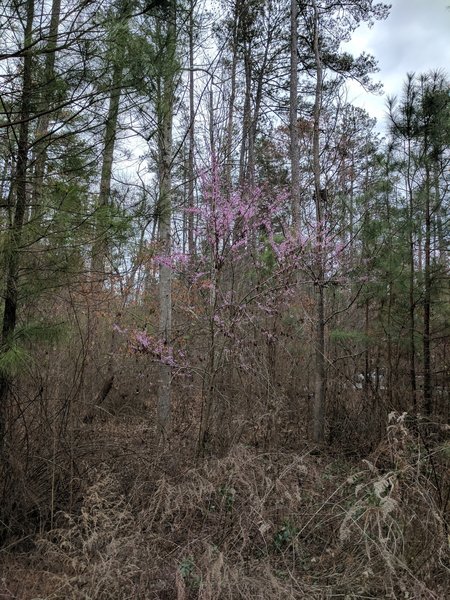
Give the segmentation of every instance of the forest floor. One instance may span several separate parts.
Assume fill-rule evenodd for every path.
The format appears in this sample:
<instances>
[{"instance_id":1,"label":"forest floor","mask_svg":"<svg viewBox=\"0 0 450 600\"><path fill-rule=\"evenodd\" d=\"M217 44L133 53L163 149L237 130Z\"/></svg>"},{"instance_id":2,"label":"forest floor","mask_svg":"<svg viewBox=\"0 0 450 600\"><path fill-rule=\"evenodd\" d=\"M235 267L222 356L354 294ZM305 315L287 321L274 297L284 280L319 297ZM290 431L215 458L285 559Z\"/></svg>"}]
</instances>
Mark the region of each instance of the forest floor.
<instances>
[{"instance_id":1,"label":"forest floor","mask_svg":"<svg viewBox=\"0 0 450 600\"><path fill-rule=\"evenodd\" d=\"M392 419L385 439L368 457L350 457L336 448L321 449L304 442L266 450L240 442L218 456L196 457L194 436L178 433L162 451L155 442L153 434L140 416L121 416L83 426L77 443L91 449L85 457L81 491L70 510L55 510L45 528L25 539L11 539L0 552L0 600L153 600L207 600L358 599L448 599L450 580L448 522L445 518L449 495L448 480L449 447L441 427L427 448L399 416Z\"/></svg>"}]
</instances>

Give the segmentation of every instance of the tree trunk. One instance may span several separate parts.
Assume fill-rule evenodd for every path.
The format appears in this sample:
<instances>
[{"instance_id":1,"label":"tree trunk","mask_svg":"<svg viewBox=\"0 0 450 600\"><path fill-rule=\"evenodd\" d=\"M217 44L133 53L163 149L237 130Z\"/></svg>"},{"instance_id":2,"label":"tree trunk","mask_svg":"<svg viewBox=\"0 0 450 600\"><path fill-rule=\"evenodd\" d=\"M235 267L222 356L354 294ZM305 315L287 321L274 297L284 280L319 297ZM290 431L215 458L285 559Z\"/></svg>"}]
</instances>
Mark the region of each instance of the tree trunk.
<instances>
[{"instance_id":1,"label":"tree trunk","mask_svg":"<svg viewBox=\"0 0 450 600\"><path fill-rule=\"evenodd\" d=\"M290 138L291 187L291 201L292 223L295 234L299 235L300 219L300 159L297 109L298 93L298 33L297 28L298 8L298 4L297 0L291 0L291 28L290 51L290 109L289 116Z\"/></svg>"},{"instance_id":2,"label":"tree trunk","mask_svg":"<svg viewBox=\"0 0 450 600\"><path fill-rule=\"evenodd\" d=\"M434 211L436 215L437 242L438 256L438 261L444 268L447 266L448 258L448 246L446 242L446 238L444 229L443 220L444 213L440 191L439 174L439 162L435 162L434 167L434 173L435 205Z\"/></svg>"},{"instance_id":3,"label":"tree trunk","mask_svg":"<svg viewBox=\"0 0 450 600\"><path fill-rule=\"evenodd\" d=\"M32 90L32 37L34 14L34 0L27 0L26 7L26 21L24 35L24 53L20 121L17 150L17 160L14 180L10 183L16 191L16 197L14 217L9 230L5 254L6 285L1 337L1 353L4 354L10 350L17 320L19 277L21 248L24 220L27 204L27 175L29 144L29 123L31 112ZM4 450L7 407L7 400L10 383L9 373L0 370L0 452Z\"/></svg>"},{"instance_id":4,"label":"tree trunk","mask_svg":"<svg viewBox=\"0 0 450 600\"><path fill-rule=\"evenodd\" d=\"M251 92L252 74L251 51L251 46L249 42L245 42L244 45L244 61L245 83L245 89L244 106L242 126L241 141L239 168L239 185L242 189L244 185L247 172L248 158L248 149L251 124Z\"/></svg>"},{"instance_id":5,"label":"tree trunk","mask_svg":"<svg viewBox=\"0 0 450 600\"><path fill-rule=\"evenodd\" d=\"M118 58L113 67L108 113L105 128L103 156L99 194L97 205L97 222L95 234L95 238L92 251L92 276L99 281L103 281L105 276L105 260L108 248L107 233L105 226L106 211L110 203L112 169L115 144L117 131L119 107L121 95L121 88L123 73L123 64L121 58Z\"/></svg>"},{"instance_id":6,"label":"tree trunk","mask_svg":"<svg viewBox=\"0 0 450 600\"><path fill-rule=\"evenodd\" d=\"M198 450L199 455L203 455L207 449L210 435L212 415L215 403L215 382L217 367L216 326L214 319L216 312L216 298L217 280L213 276L213 285L210 298L211 308L211 314L209 326L210 345L208 349L208 355L209 359L203 381L202 394L202 406L199 435Z\"/></svg>"},{"instance_id":7,"label":"tree trunk","mask_svg":"<svg viewBox=\"0 0 450 600\"><path fill-rule=\"evenodd\" d=\"M431 224L430 179L430 167L428 163L428 157L425 157L426 162L425 173L425 247L424 296L424 313L423 350L423 366L424 388L424 410L427 415L431 415L432 411L432 391L431 368L430 335L431 295ZM425 139L425 150L426 148L426 141Z\"/></svg>"},{"instance_id":8,"label":"tree trunk","mask_svg":"<svg viewBox=\"0 0 450 600\"><path fill-rule=\"evenodd\" d=\"M170 257L171 251L171 234L170 230L171 218L171 126L166 125L165 130L162 163L162 170L160 176L159 221L158 236L162 256L166 258ZM159 327L160 337L165 347L169 347L171 343L172 319L171 274L170 265L161 263L159 269L159 298L160 316ZM166 438L170 426L171 408L171 365L161 362L159 368L158 407L158 422L161 435Z\"/></svg>"},{"instance_id":9,"label":"tree trunk","mask_svg":"<svg viewBox=\"0 0 450 600\"><path fill-rule=\"evenodd\" d=\"M226 193L230 194L232 185L232 168L233 138L234 110L236 95L236 88L237 56L237 34L239 18L239 0L236 4L233 22L232 49L231 74L230 91L230 95L228 107L224 156L224 160L225 168L224 177Z\"/></svg>"},{"instance_id":10,"label":"tree trunk","mask_svg":"<svg viewBox=\"0 0 450 600\"><path fill-rule=\"evenodd\" d=\"M410 333L410 381L413 409L416 410L417 406L417 390L415 358L416 353L415 340L415 301L414 297L415 287L415 272L414 261L415 257L414 246L414 203L412 186L411 181L411 144L409 139L408 142L407 173L407 186L409 202L409 248L410 254L409 258L410 262L409 285L409 311Z\"/></svg>"},{"instance_id":11,"label":"tree trunk","mask_svg":"<svg viewBox=\"0 0 450 600\"><path fill-rule=\"evenodd\" d=\"M96 213L96 226L95 237L92 250L92 275L99 283L103 282L105 275L105 262L108 251L108 228L105 219L107 219L107 210L110 205L112 171L114 152L117 134L119 108L123 84L124 58L123 54L125 49L123 41L119 38L110 40L113 51L113 60L108 112L105 126L102 167ZM131 8L129 2L124 0L119 7L116 19L120 21L129 19Z\"/></svg>"},{"instance_id":12,"label":"tree trunk","mask_svg":"<svg viewBox=\"0 0 450 600\"><path fill-rule=\"evenodd\" d=\"M165 50L167 58L167 63L161 75L160 100L157 107L158 123L159 186L158 217L158 240L162 257L166 259L161 262L159 268L159 307L160 311L159 330L160 339L167 350L167 356L170 352L172 329L172 310L171 269L168 263L171 253L172 182L172 161L173 157L172 138L174 100L174 83L176 64L176 29L175 22L176 16L175 5L173 1L166 23L166 41ZM162 440L166 439L169 433L171 417L171 384L172 368L169 361L161 361L159 368L158 405L158 425Z\"/></svg>"},{"instance_id":13,"label":"tree trunk","mask_svg":"<svg viewBox=\"0 0 450 600\"><path fill-rule=\"evenodd\" d=\"M392 288L393 284L392 277L392 255L389 251L389 280L387 294L387 325L386 329L387 339L387 363L388 367L387 378L387 394L389 402L389 409L393 408L393 368L392 345L392 320L393 297ZM391 215L389 193L388 189L386 189L385 198L387 223L389 235L391 233ZM390 175L390 164L389 160L390 156L388 154L386 165L386 170L385 172L386 180L388 180Z\"/></svg>"},{"instance_id":14,"label":"tree trunk","mask_svg":"<svg viewBox=\"0 0 450 600\"><path fill-rule=\"evenodd\" d=\"M39 209L42 204L42 195L47 154L49 127L52 113L48 109L52 107L54 95L55 71L55 62L56 56L55 52L58 37L61 7L61 0L53 0L50 25L46 50L46 57L44 73L44 92L41 105L41 109L48 111L39 118L37 125L36 142L34 174L33 189L33 199L31 213L31 218L39 218Z\"/></svg>"},{"instance_id":15,"label":"tree trunk","mask_svg":"<svg viewBox=\"0 0 450 600\"><path fill-rule=\"evenodd\" d=\"M264 76L266 72L270 47L272 39L270 27L265 41L264 54L259 69L256 86L253 115L252 114L248 145L248 164L247 168L248 178L250 186L254 186L255 174L255 150L256 138L258 131L258 127L262 100L264 88Z\"/></svg>"},{"instance_id":16,"label":"tree trunk","mask_svg":"<svg viewBox=\"0 0 450 600\"><path fill-rule=\"evenodd\" d=\"M369 310L370 304L370 300L367 298L365 301L365 326L364 331L365 335L364 350L364 390L367 395L369 392L371 380L370 367L370 362L369 339L369 324L370 322L369 317L370 313Z\"/></svg>"},{"instance_id":17,"label":"tree trunk","mask_svg":"<svg viewBox=\"0 0 450 600\"><path fill-rule=\"evenodd\" d=\"M187 219L188 239L188 251L190 256L195 255L194 220L194 208L195 204L194 191L194 156L195 134L195 117L194 94L194 13L195 0L191 0L189 20L189 115L189 142L188 165L188 170L187 174L188 180L188 208L189 210Z\"/></svg>"},{"instance_id":18,"label":"tree trunk","mask_svg":"<svg viewBox=\"0 0 450 600\"><path fill-rule=\"evenodd\" d=\"M316 325L315 348L315 388L313 438L315 442L320 443L324 441L325 433L325 404L326 398L325 390L326 380L325 357L325 293L324 270L324 225L322 205L320 154L320 125L322 90L322 79L323 75L319 41L319 17L316 2L313 0L314 22L314 52L316 68L316 81L313 130L313 162L314 184L317 231L317 249L315 283L316 293Z\"/></svg>"}]
</instances>

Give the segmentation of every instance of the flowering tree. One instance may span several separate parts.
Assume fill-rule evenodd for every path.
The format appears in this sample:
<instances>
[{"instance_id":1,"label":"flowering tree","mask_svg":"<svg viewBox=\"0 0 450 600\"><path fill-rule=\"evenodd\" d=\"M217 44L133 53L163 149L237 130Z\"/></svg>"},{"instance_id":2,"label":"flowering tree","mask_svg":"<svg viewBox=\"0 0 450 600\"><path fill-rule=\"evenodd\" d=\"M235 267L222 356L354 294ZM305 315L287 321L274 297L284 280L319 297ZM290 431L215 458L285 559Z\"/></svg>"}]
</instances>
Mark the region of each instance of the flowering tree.
<instances>
[{"instance_id":1,"label":"flowering tree","mask_svg":"<svg viewBox=\"0 0 450 600\"><path fill-rule=\"evenodd\" d=\"M170 367L174 373L201 373L201 412L199 430L199 449L204 451L212 434L224 420L223 413L226 400L218 385L219 377L226 372L242 373L251 371L255 364L252 336L255 332L270 347L275 340L271 324L299 291L299 283L313 285L317 275L315 270L318 254L322 257L324 285L332 281L341 281L348 267L346 263L347 248L332 237L321 222L312 225L307 236L301 236L290 227L289 210L289 195L281 191L274 191L264 186L242 189L227 193L217 161L213 158L210 170L200 175L202 199L197 208L187 208L194 213L196 225L195 235L199 245L194 254L186 254L175 249L169 255L156 252L153 258L154 270L163 266L169 269L178 286L183 286L191 300L182 307L191 322L194 316L196 336L201 338L202 356L196 356L193 348L174 339L168 343L148 331L138 330L127 332L130 351L151 356L156 363Z\"/></svg>"}]
</instances>

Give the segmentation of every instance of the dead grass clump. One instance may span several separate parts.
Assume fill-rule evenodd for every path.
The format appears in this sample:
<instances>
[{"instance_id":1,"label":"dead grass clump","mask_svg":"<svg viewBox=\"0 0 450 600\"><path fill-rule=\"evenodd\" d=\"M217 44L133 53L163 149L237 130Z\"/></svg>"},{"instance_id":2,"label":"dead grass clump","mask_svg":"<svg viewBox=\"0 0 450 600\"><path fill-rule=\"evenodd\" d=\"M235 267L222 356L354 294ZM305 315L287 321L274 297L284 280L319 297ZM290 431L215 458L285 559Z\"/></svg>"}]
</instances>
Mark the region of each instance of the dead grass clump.
<instances>
[{"instance_id":1,"label":"dead grass clump","mask_svg":"<svg viewBox=\"0 0 450 600\"><path fill-rule=\"evenodd\" d=\"M449 553L443 491L446 468L441 445L426 449L421 438L406 426L406 416L392 414L386 440L369 460L363 460L364 469L349 469L349 464L335 460L328 463L319 457L275 454L255 454L244 447L236 448L224 459L207 461L203 466L187 473L181 482L173 483L166 481L155 497L153 526L168 543L167 552L177 563L177 598L221 599L254 598L390 598L439 599L445 597L449 587Z\"/></svg>"},{"instance_id":2,"label":"dead grass clump","mask_svg":"<svg viewBox=\"0 0 450 600\"><path fill-rule=\"evenodd\" d=\"M295 539L301 523L308 518L315 497L302 489L306 480L317 482L321 474L313 468L313 460L306 456L275 454L256 454L251 450L238 445L225 458L208 460L201 466L185 473L181 481L163 479L159 482L147 508L140 519L157 542L160 553L168 557L174 568L177 598L222 599L256 598L269 599L297 597L308 598L308 584L292 577L291 572L302 568L306 557L300 555L300 545Z\"/></svg>"},{"instance_id":3,"label":"dead grass clump","mask_svg":"<svg viewBox=\"0 0 450 600\"><path fill-rule=\"evenodd\" d=\"M353 490L353 499L347 503L339 531L341 557L351 559L351 567L346 574L348 583L354 582L354 587L362 594L371 594L375 597L430 599L444 598L450 587L450 569L448 537L448 524L445 519L445 508L442 503L442 496L436 484L436 467L442 447L425 448L419 437L406 427L406 414L391 413L387 439L376 454L373 461L365 460L365 469L350 476L348 481Z\"/></svg>"},{"instance_id":4,"label":"dead grass clump","mask_svg":"<svg viewBox=\"0 0 450 600\"><path fill-rule=\"evenodd\" d=\"M176 600L186 600L194 598L198 600L251 600L256 599L260 600L314 598L306 585L292 578L287 571L277 570L268 558L234 563L215 547L207 545L203 552L198 554L195 565L191 560L185 560L178 566L176 578Z\"/></svg>"},{"instance_id":5,"label":"dead grass clump","mask_svg":"<svg viewBox=\"0 0 450 600\"><path fill-rule=\"evenodd\" d=\"M448 480L448 449L436 435L427 447L416 428L408 428L405 415L392 415L385 442L357 468L342 457L327 454L259 453L245 446L235 446L226 457L205 459L196 467L172 469L157 480L156 471L138 470L139 462L129 462L133 477L116 467L113 459L91 471L91 479L78 515L59 514L58 526L40 539L33 563L28 562L45 593L10 595L17 600L82 600L287 600L366 599L437 600L445 597L449 588L449 553L445 513L448 496L445 491Z\"/></svg>"},{"instance_id":6,"label":"dead grass clump","mask_svg":"<svg viewBox=\"0 0 450 600\"><path fill-rule=\"evenodd\" d=\"M140 535L140 529L121 492L117 481L104 465L93 474L91 483L87 490L79 516L60 515L60 526L39 540L38 545L41 553L59 576L59 582L48 597L57 600L61 600L94 598L98 600L131 597L139 589L142 570L140 566L145 556L144 547Z\"/></svg>"}]
</instances>

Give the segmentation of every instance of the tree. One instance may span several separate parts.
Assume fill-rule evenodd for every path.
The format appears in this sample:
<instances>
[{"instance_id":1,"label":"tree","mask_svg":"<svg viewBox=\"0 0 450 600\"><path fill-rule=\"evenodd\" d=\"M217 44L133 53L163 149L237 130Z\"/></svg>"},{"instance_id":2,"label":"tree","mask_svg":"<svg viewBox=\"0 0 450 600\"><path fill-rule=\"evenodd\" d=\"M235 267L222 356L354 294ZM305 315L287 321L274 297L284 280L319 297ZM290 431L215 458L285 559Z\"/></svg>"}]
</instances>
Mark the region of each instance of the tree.
<instances>
[{"instance_id":1,"label":"tree","mask_svg":"<svg viewBox=\"0 0 450 600\"><path fill-rule=\"evenodd\" d=\"M173 126L175 95L177 75L179 68L177 57L177 12L175 0L168 5L163 19L156 19L156 39L164 56L161 60L158 72L156 106L157 123L158 173L159 194L157 207L158 221L158 238L162 260L159 267L159 304L160 316L159 333L164 345L170 348L172 332L172 308L171 269L167 262L170 258L171 249L172 189L173 143ZM163 437L167 436L170 426L171 400L171 365L161 362L159 370L158 405L158 424Z\"/></svg>"},{"instance_id":2,"label":"tree","mask_svg":"<svg viewBox=\"0 0 450 600\"><path fill-rule=\"evenodd\" d=\"M61 9L61 0L53 0L52 5L45 59L43 88L42 99L40 110L42 114L37 123L36 130L36 139L34 145L35 160L34 171L33 194L33 212L35 215L41 205L46 161L47 161L46 150L48 142L49 128L52 113L49 109L54 103L56 77L55 70L56 51L59 30Z\"/></svg>"},{"instance_id":3,"label":"tree","mask_svg":"<svg viewBox=\"0 0 450 600\"><path fill-rule=\"evenodd\" d=\"M321 166L321 127L323 108L324 83L327 72L334 73L338 83L348 77L354 77L364 84L370 86L369 76L375 69L373 58L365 55L355 58L345 53L340 52L340 45L349 36L351 31L363 20L369 21L387 16L388 6L381 4L377 4L370 0L359 2L341 3L319 2L312 0L310 5L306 2L302 3L302 14L306 31L302 39L304 47L308 50L304 58L305 67L314 70L314 99L312 119L313 124L312 143L312 163L315 215L315 225L317 236L317 254L315 263L314 282L316 293L315 380L313 439L318 442L324 441L325 430L326 380L326 301L324 264L326 259L324 255L325 241L328 235L327 226L329 208L327 202L328 190L324 185ZM334 32L326 37L325 30Z\"/></svg>"},{"instance_id":4,"label":"tree","mask_svg":"<svg viewBox=\"0 0 450 600\"><path fill-rule=\"evenodd\" d=\"M106 54L110 56L110 64L108 69L112 69L111 80L108 86L109 91L108 110L105 123L102 156L102 163L96 214L97 221L92 252L92 274L102 282L105 275L105 259L108 248L108 210L110 206L111 184L114 151L117 132L120 100L122 95L125 61L127 54L128 23L132 8L132 3L128 0L121 0L116 15L112 16L109 26L110 32Z\"/></svg>"},{"instance_id":5,"label":"tree","mask_svg":"<svg viewBox=\"0 0 450 600\"><path fill-rule=\"evenodd\" d=\"M441 73L436 72L417 77L412 73L407 76L403 96L398 105L393 98L390 103L390 113L394 138L403 141L402 151L405 163L405 178L409 208L410 278L409 288L411 342L411 383L414 406L416 406L417 380L416 371L416 314L418 306L417 297L422 297L423 317L422 354L423 404L426 414L431 415L433 408L433 389L431 355L431 341L432 303L433 291L437 294L437 268L432 265L432 233L435 228L442 202L440 182L444 157L449 143L449 120L448 81ZM416 276L418 267L420 277Z\"/></svg>"},{"instance_id":6,"label":"tree","mask_svg":"<svg viewBox=\"0 0 450 600\"><path fill-rule=\"evenodd\" d=\"M13 338L17 322L19 275L21 247L27 203L27 173L29 153L29 125L32 108L32 54L31 50L35 4L33 0L27 0L25 6L26 10L23 43L24 51L23 58L22 89L20 103L20 126L17 144L17 157L14 177L10 185L15 192L14 217L9 229L6 245L6 286L2 324L0 356L0 451L4 451L7 407L10 378L7 366L9 357L14 351L14 342Z\"/></svg>"},{"instance_id":7,"label":"tree","mask_svg":"<svg viewBox=\"0 0 450 600\"><path fill-rule=\"evenodd\" d=\"M291 7L290 12L291 22L290 29L291 33L290 48L290 83L289 114L290 142L291 182L291 193L293 230L298 231L300 223L300 175L299 171L300 165L300 156L298 126L298 111L297 109L298 97L298 0L291 0Z\"/></svg>"}]
</instances>

